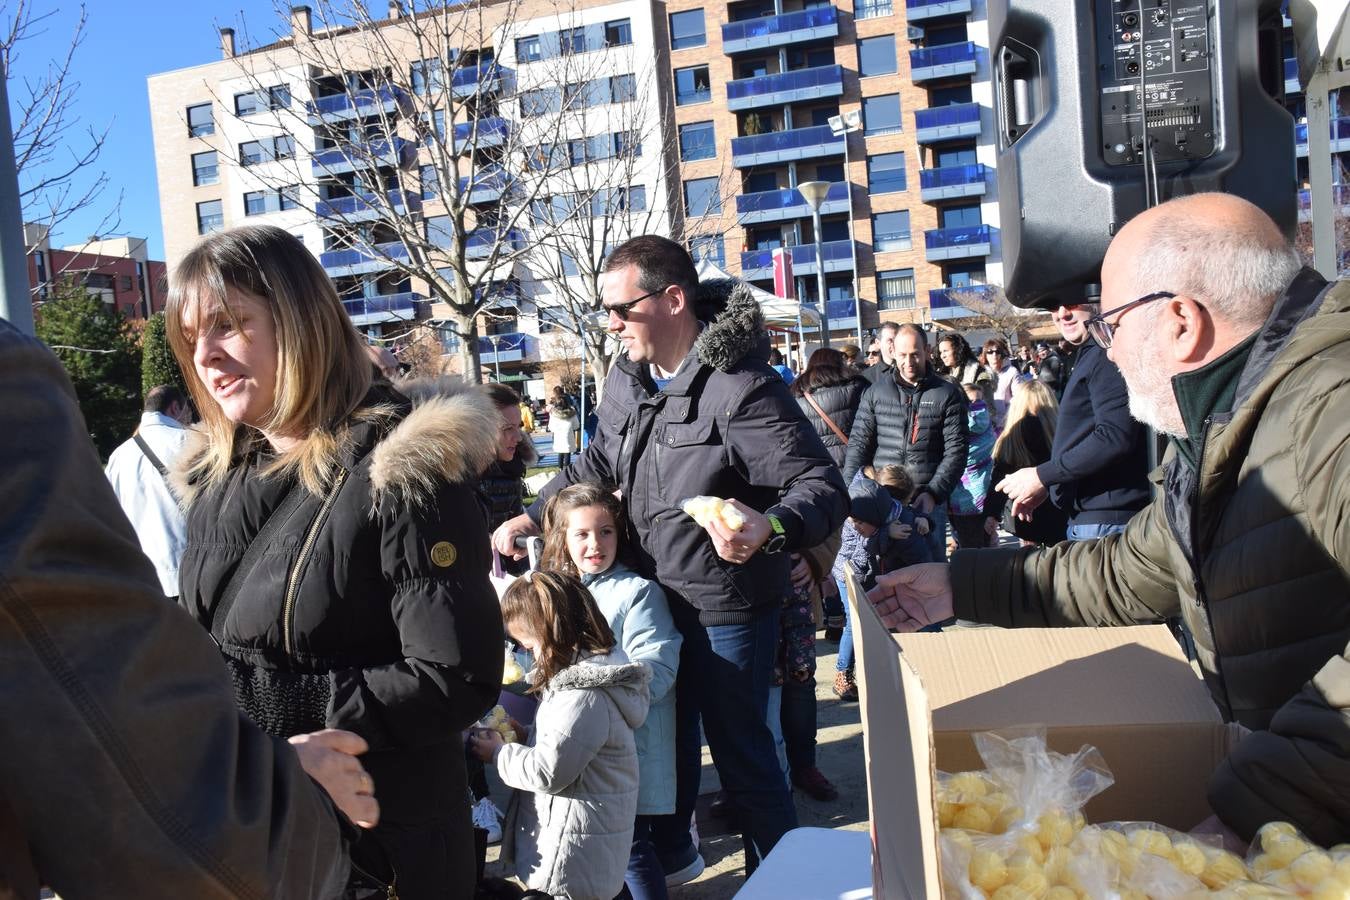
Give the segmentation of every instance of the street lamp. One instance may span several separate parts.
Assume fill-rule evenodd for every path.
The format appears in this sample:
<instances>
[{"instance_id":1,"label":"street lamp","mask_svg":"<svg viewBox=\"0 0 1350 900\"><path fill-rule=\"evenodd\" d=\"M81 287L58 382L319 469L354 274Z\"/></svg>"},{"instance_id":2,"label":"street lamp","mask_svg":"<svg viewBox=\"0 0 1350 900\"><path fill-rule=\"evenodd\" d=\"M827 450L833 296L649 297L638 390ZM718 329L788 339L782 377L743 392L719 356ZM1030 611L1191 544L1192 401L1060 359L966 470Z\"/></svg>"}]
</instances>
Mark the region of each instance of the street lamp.
<instances>
[{"instance_id":1,"label":"street lamp","mask_svg":"<svg viewBox=\"0 0 1350 900\"><path fill-rule=\"evenodd\" d=\"M858 346L863 349L863 330L861 322L860 296L858 286L857 246L854 231L854 215L851 178L849 172L850 165L847 135L862 128L861 114L859 110L853 110L838 116L832 116L827 120L833 135L844 137L844 166L848 208L848 232L850 243L852 262L852 283L855 314L855 323Z\"/></svg>"},{"instance_id":2,"label":"street lamp","mask_svg":"<svg viewBox=\"0 0 1350 900\"><path fill-rule=\"evenodd\" d=\"M499 383L501 382L500 363L500 339L498 335L493 334L488 336L490 342L494 348L494 358L495 380Z\"/></svg>"},{"instance_id":3,"label":"street lamp","mask_svg":"<svg viewBox=\"0 0 1350 900\"><path fill-rule=\"evenodd\" d=\"M812 212L816 257L818 302L821 320L822 345L828 348L830 344L830 335L826 294L820 210L830 186L828 182L820 181L810 181L797 184L797 190L802 195Z\"/></svg>"}]
</instances>

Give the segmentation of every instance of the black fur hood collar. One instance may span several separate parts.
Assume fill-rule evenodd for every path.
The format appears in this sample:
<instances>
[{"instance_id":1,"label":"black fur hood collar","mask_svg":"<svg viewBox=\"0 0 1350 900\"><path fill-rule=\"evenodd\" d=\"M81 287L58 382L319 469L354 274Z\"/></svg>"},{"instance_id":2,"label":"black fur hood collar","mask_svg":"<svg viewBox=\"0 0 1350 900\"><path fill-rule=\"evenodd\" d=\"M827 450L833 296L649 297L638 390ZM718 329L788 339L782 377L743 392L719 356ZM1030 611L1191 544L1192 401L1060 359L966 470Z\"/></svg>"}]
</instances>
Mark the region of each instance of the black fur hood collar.
<instances>
[{"instance_id":1,"label":"black fur hood collar","mask_svg":"<svg viewBox=\"0 0 1350 900\"><path fill-rule=\"evenodd\" d=\"M697 317L705 326L694 346L694 351L702 363L724 372L728 371L748 358L768 361L769 341L762 311L748 283L735 279L718 279L701 282L695 310Z\"/></svg>"}]
</instances>

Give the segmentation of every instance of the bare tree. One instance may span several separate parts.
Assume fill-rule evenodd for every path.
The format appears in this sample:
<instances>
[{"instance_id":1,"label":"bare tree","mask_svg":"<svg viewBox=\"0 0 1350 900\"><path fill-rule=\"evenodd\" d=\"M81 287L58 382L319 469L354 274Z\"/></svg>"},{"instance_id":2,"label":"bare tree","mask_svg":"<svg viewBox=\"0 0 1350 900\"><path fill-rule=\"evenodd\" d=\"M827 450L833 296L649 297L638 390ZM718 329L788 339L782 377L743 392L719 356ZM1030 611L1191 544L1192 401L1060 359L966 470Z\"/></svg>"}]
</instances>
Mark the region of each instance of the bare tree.
<instances>
[{"instance_id":1,"label":"bare tree","mask_svg":"<svg viewBox=\"0 0 1350 900\"><path fill-rule=\"evenodd\" d=\"M95 170L112 126L112 120L101 129L84 124L75 107L81 84L72 75L72 66L86 33L88 14L83 3L63 56L42 62L41 71L21 75L25 42L41 35L57 11L35 12L29 0L19 0L11 13L0 3L0 11L8 12L0 38L0 54L12 106L13 139L19 182L20 201L25 221L38 226L39 242L74 216L99 205L110 184L108 172ZM116 231L120 226L120 193L101 218L95 230L98 235Z\"/></svg>"},{"instance_id":2,"label":"bare tree","mask_svg":"<svg viewBox=\"0 0 1350 900\"><path fill-rule=\"evenodd\" d=\"M963 320L963 324L972 329L987 329L996 332L1011 346L1018 344L1018 334L1032 324L1040 314L1040 310L1017 307L1009 301L1002 287L995 285L973 286L949 290L951 298L975 314L975 318Z\"/></svg>"}]
</instances>

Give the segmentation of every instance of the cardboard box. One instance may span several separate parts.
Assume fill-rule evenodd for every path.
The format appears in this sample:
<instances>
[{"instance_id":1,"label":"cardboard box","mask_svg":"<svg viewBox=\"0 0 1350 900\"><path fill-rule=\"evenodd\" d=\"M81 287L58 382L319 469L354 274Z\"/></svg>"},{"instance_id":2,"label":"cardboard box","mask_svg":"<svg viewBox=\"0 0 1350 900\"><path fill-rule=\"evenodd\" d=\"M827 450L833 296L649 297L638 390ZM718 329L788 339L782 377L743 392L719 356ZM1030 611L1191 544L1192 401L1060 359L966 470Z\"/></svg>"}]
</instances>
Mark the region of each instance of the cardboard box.
<instances>
[{"instance_id":1,"label":"cardboard box","mask_svg":"<svg viewBox=\"0 0 1350 900\"><path fill-rule=\"evenodd\" d=\"M848 601L852 607L872 827L874 896L878 898L941 898L934 789L937 771L956 772L983 769L970 734L1025 725L1044 725L1051 749L1071 754L1087 743L1099 749L1117 782L1087 806L1088 822L1152 821L1186 831L1210 815L1205 793L1209 776L1229 749L1229 734L1203 685L1164 626L1090 629L960 629L937 634L891 635L854 581L850 580Z\"/></svg>"}]
</instances>

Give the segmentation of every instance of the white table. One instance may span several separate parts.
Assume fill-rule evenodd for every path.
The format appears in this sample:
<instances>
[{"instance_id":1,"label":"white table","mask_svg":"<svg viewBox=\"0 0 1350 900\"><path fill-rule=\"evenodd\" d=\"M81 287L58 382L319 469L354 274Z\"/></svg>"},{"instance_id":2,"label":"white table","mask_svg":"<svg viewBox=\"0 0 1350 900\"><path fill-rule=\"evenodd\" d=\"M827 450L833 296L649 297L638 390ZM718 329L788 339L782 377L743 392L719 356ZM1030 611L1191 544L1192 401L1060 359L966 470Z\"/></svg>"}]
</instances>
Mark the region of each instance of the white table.
<instances>
[{"instance_id":1,"label":"white table","mask_svg":"<svg viewBox=\"0 0 1350 900\"><path fill-rule=\"evenodd\" d=\"M737 900L872 900L871 843L868 831L847 831L808 827L788 831L735 896Z\"/></svg>"}]
</instances>

